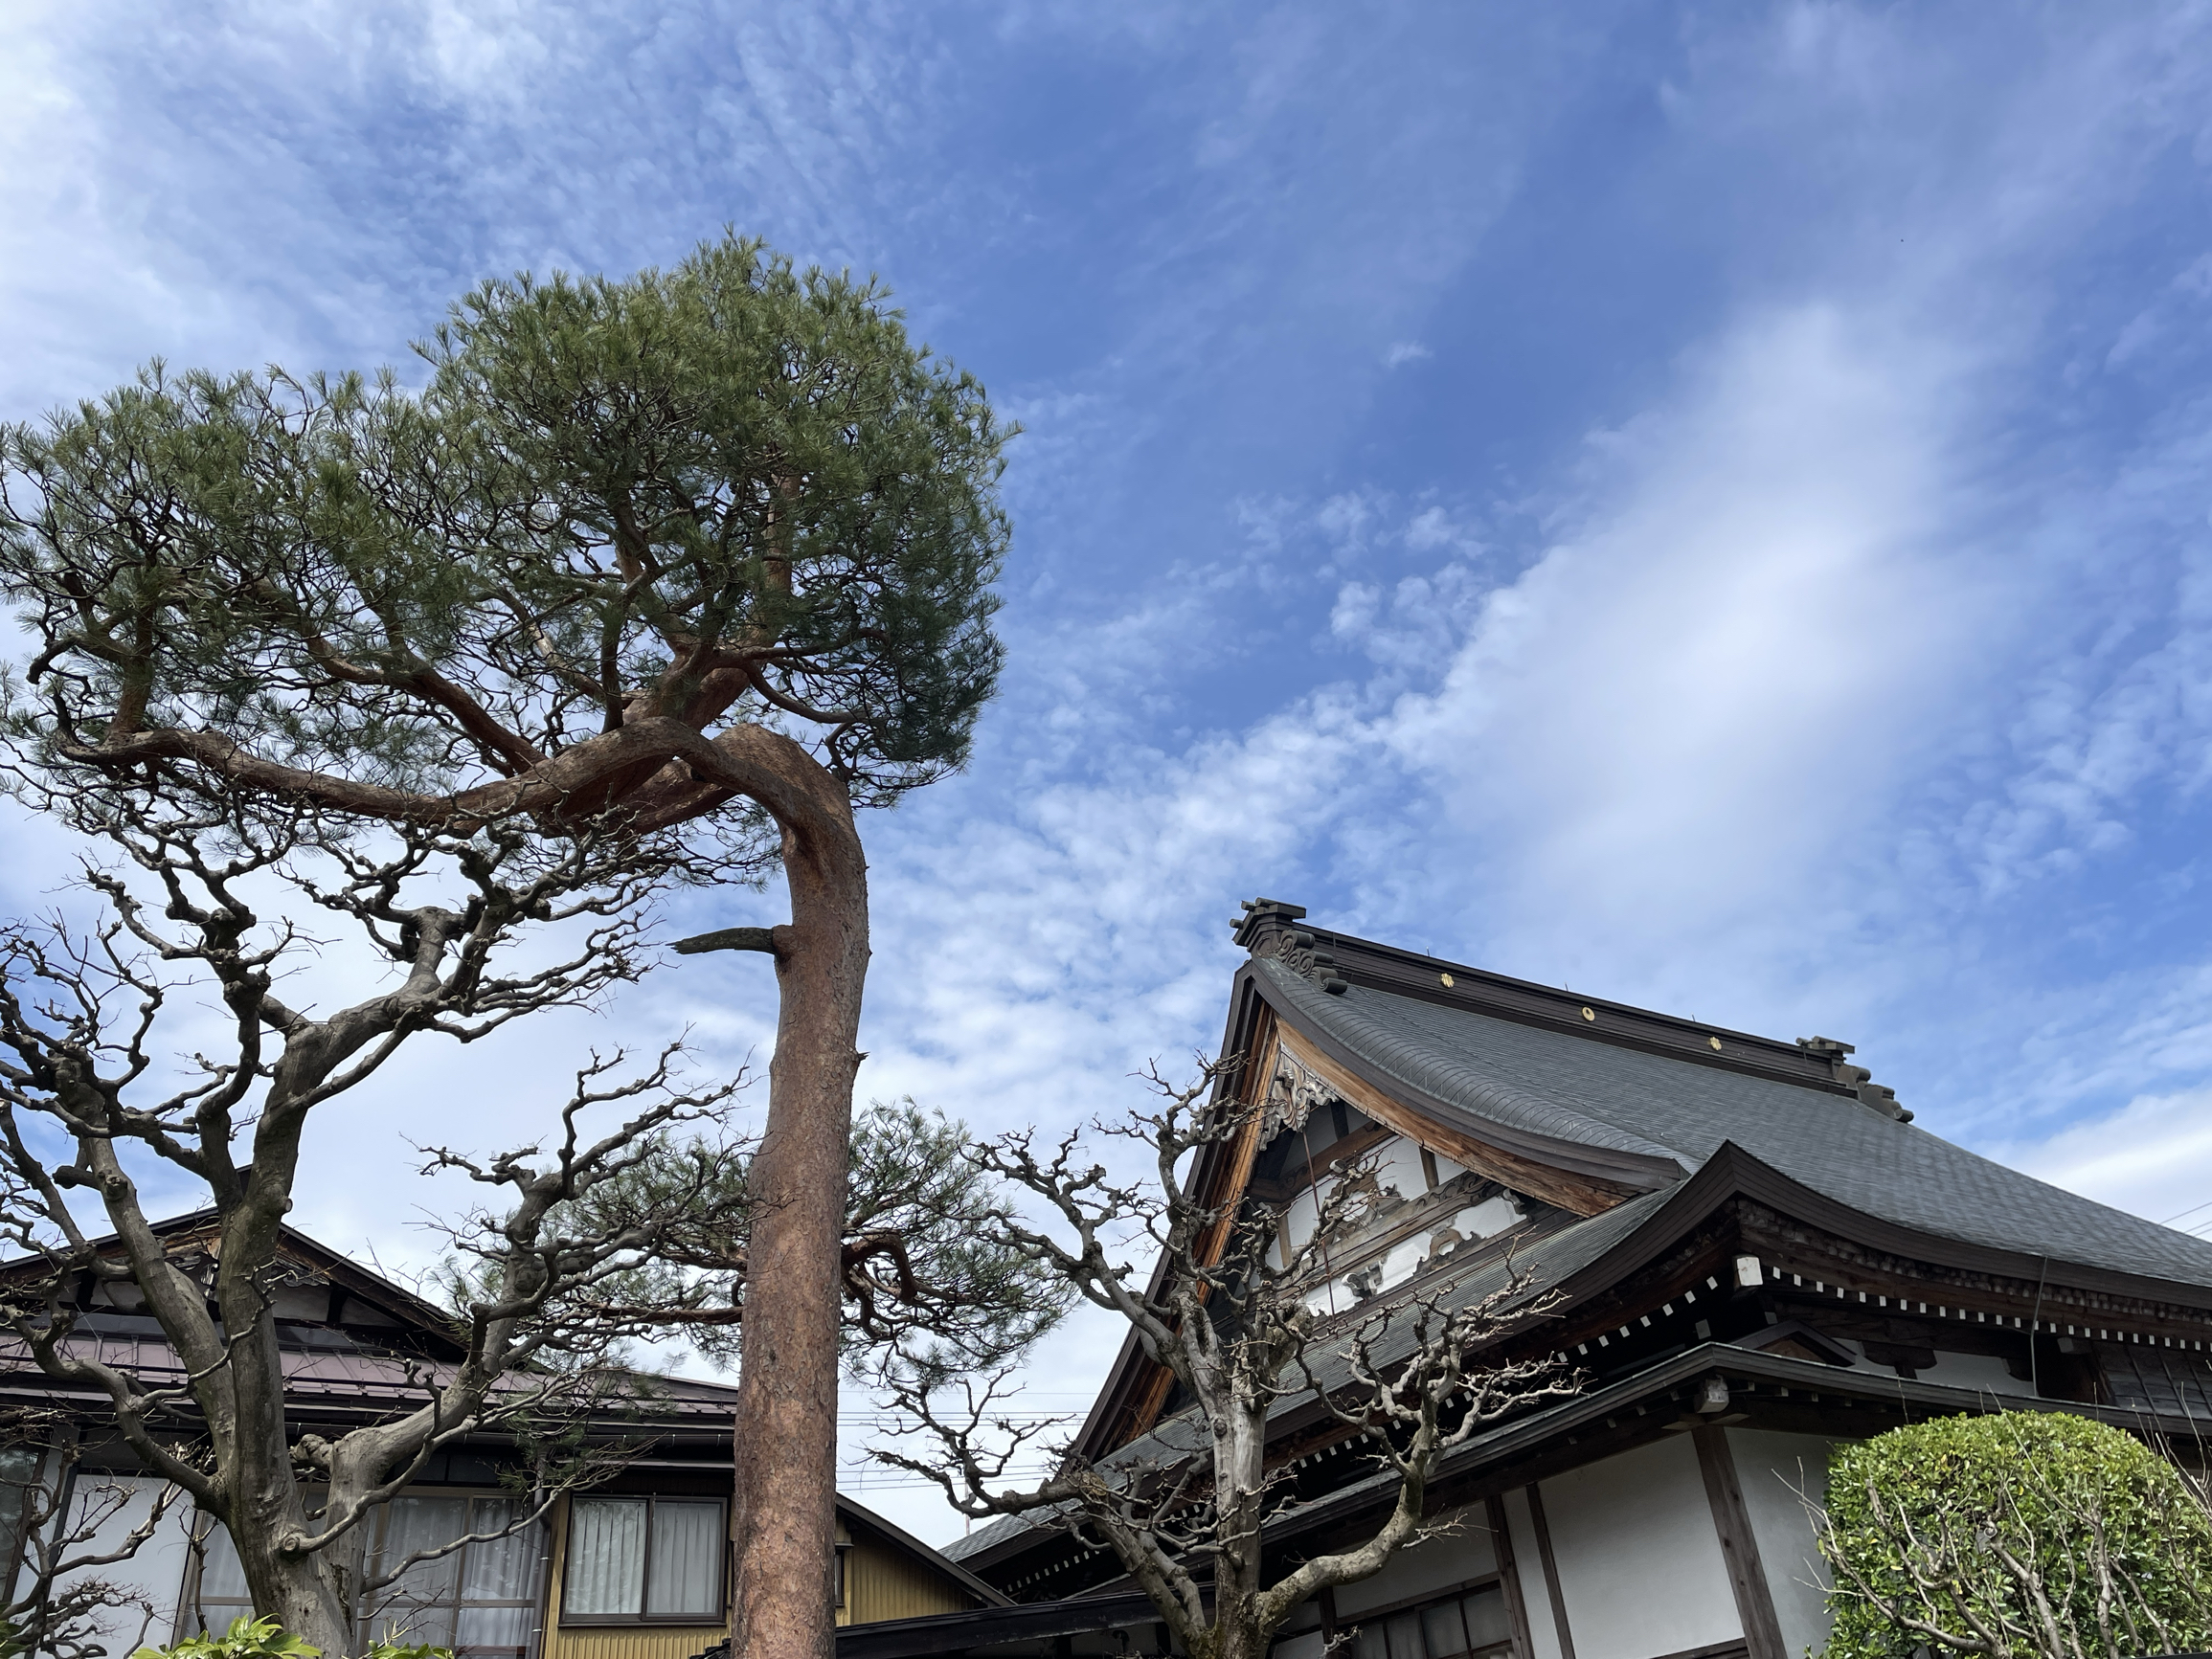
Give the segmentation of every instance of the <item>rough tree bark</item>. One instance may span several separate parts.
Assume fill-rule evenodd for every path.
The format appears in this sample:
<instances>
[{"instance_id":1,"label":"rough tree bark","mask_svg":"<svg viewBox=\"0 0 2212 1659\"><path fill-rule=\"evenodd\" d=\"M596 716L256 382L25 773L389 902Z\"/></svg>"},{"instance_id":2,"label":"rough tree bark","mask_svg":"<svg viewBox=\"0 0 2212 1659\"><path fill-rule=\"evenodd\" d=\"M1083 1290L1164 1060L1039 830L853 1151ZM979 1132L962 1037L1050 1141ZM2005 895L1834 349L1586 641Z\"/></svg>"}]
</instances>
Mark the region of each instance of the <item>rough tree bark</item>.
<instances>
[{"instance_id":1,"label":"rough tree bark","mask_svg":"<svg viewBox=\"0 0 2212 1659\"><path fill-rule=\"evenodd\" d=\"M869 950L865 856L840 784L816 767L809 813L779 813L792 917L775 955L780 1001L769 1116L751 1174L756 1204L734 1445L735 1483L732 1650L760 1659L811 1659L834 1648L834 1586L822 1541L835 1536L836 1424L846 1167L862 998Z\"/></svg>"}]
</instances>

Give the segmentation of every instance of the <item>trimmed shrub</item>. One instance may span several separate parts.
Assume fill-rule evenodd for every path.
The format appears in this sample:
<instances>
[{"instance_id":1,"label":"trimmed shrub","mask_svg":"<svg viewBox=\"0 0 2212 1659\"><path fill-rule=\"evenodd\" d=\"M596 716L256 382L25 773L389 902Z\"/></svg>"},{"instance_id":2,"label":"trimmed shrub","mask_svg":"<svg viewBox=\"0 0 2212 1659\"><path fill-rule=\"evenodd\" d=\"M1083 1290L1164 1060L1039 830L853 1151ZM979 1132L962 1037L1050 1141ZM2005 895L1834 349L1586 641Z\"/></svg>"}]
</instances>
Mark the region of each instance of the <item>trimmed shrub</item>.
<instances>
[{"instance_id":1,"label":"trimmed shrub","mask_svg":"<svg viewBox=\"0 0 2212 1659\"><path fill-rule=\"evenodd\" d=\"M2212 1648L2212 1529L2202 1501L2167 1461L2120 1430L2064 1413L2016 1412L1925 1422L1834 1449L1825 1513L1816 1513L1821 1552L1831 1570L1834 1625L1824 1659L1907 1659L1921 1650L2061 1659L2179 1652Z\"/></svg>"},{"instance_id":2,"label":"trimmed shrub","mask_svg":"<svg viewBox=\"0 0 2212 1659\"><path fill-rule=\"evenodd\" d=\"M185 1640L169 1648L140 1648L131 1659L321 1659L322 1650L298 1637L282 1631L274 1619L254 1619L243 1614L233 1621L224 1634L204 1633ZM365 1659L453 1659L452 1650L424 1645L407 1647L380 1640L366 1650Z\"/></svg>"}]
</instances>

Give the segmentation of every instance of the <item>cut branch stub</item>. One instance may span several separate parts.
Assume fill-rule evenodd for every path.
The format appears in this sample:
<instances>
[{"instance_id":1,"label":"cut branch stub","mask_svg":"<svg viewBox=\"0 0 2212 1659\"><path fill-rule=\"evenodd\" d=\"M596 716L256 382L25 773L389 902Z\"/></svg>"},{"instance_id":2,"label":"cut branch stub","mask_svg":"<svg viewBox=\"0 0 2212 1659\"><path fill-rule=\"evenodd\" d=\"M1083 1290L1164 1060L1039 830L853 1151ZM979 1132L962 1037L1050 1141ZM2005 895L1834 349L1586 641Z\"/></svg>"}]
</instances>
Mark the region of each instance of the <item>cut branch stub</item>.
<instances>
[{"instance_id":1,"label":"cut branch stub","mask_svg":"<svg viewBox=\"0 0 2212 1659\"><path fill-rule=\"evenodd\" d=\"M772 928L753 927L735 927L713 930L676 941L672 947L680 954L695 954L726 950L764 953L781 959L789 950L790 930L786 925Z\"/></svg>"}]
</instances>

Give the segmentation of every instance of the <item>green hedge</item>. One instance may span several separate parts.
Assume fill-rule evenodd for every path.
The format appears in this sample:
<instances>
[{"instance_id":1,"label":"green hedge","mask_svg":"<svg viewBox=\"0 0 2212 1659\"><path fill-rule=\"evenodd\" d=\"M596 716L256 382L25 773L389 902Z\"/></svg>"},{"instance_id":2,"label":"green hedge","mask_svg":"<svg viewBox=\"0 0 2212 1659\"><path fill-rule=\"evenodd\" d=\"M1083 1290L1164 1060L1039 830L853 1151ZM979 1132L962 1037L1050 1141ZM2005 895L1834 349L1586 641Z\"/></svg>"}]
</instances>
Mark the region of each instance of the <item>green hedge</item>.
<instances>
[{"instance_id":1,"label":"green hedge","mask_svg":"<svg viewBox=\"0 0 2212 1659\"><path fill-rule=\"evenodd\" d=\"M2169 1653L2212 1648L2212 1530L2202 1503L2167 1461L2120 1430L2063 1413L2019 1412L1937 1420L1839 1447L1832 1453L1820 1548L1831 1569L1834 1625L1825 1659L1907 1659L1921 1648L2022 1656Z\"/></svg>"}]
</instances>

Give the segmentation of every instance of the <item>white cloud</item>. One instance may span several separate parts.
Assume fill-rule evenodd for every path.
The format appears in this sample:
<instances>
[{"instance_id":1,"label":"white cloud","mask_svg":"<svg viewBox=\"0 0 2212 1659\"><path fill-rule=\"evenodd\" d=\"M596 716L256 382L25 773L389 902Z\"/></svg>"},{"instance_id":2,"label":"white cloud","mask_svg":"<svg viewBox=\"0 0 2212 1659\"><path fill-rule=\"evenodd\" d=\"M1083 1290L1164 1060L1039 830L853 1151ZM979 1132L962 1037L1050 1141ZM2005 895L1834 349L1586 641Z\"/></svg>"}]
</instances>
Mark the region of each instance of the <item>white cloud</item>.
<instances>
[{"instance_id":1,"label":"white cloud","mask_svg":"<svg viewBox=\"0 0 2212 1659\"><path fill-rule=\"evenodd\" d=\"M2141 1096L2115 1112L2074 1124L2044 1139L2009 1142L1990 1147L1993 1155L2059 1185L2120 1208L2190 1230L2212 1226L2212 1212L2203 1207L2212 1196L2212 1088L2200 1087L2173 1093Z\"/></svg>"},{"instance_id":2,"label":"white cloud","mask_svg":"<svg viewBox=\"0 0 2212 1659\"><path fill-rule=\"evenodd\" d=\"M1436 885L1481 908L1489 937L1522 958L1604 941L1608 963L1633 979L1655 973L1689 940L1703 969L1765 933L1784 894L1822 898L1820 868L1870 829L1927 734L1920 715L1991 642L1971 632L1968 580L1944 560L1942 469L1956 395L1945 352L1829 306L1808 305L1748 318L1687 367L1682 392L1632 423L1593 438L1578 497L1552 546L1512 584L1491 592L1431 690L1406 694L1380 726L1392 752L1439 790L1451 828L1433 852ZM1497 870L1512 871L1509 890L1484 890ZM1473 856L1474 881L1453 875Z\"/></svg>"},{"instance_id":3,"label":"white cloud","mask_svg":"<svg viewBox=\"0 0 2212 1659\"><path fill-rule=\"evenodd\" d=\"M1396 369L1406 364L1430 359L1434 354L1427 345L1414 341L1402 341L1391 344L1386 350L1383 357L1384 366L1388 369Z\"/></svg>"}]
</instances>

